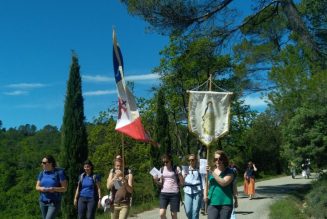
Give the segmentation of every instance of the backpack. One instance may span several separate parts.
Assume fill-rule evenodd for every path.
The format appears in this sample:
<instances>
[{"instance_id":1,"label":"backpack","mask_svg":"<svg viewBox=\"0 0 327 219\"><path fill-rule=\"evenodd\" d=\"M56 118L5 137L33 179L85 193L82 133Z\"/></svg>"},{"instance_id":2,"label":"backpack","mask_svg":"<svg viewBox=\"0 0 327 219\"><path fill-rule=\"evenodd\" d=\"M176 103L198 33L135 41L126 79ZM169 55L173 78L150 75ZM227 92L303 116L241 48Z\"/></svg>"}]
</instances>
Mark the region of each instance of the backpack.
<instances>
[{"instance_id":1,"label":"backpack","mask_svg":"<svg viewBox=\"0 0 327 219\"><path fill-rule=\"evenodd\" d=\"M58 187L60 184L60 179L59 172L62 171L65 176L66 180L67 178L67 177L64 170L65 170L64 168L56 167L54 169L55 178L57 179ZM40 173L41 174L40 179L40 180L42 179L44 174L44 170Z\"/></svg>"},{"instance_id":2,"label":"backpack","mask_svg":"<svg viewBox=\"0 0 327 219\"><path fill-rule=\"evenodd\" d=\"M79 192L80 193L82 186L82 182L83 178L87 175L86 174L84 171L81 175L80 173L78 184ZM98 196L96 180L96 176L94 173L92 176L94 188L94 195L97 197Z\"/></svg>"}]
</instances>

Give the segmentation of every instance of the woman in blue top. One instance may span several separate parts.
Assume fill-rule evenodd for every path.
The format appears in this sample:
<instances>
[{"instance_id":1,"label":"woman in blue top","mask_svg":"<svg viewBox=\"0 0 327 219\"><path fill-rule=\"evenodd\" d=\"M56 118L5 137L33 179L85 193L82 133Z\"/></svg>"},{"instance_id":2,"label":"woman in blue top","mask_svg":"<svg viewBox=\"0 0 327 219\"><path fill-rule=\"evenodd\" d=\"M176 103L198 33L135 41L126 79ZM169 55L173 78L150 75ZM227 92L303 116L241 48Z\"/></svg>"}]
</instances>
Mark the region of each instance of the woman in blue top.
<instances>
[{"instance_id":1,"label":"woman in blue top","mask_svg":"<svg viewBox=\"0 0 327 219\"><path fill-rule=\"evenodd\" d=\"M74 205L78 207L78 218L81 219L94 219L95 215L96 207L100 207L101 199L100 180L99 176L95 175L93 172L93 165L91 161L87 159L84 163L84 173L81 174L79 178L78 185L75 193L74 204Z\"/></svg>"},{"instance_id":2,"label":"woman in blue top","mask_svg":"<svg viewBox=\"0 0 327 219\"><path fill-rule=\"evenodd\" d=\"M208 215L208 219L230 219L233 207L233 179L234 177L233 170L228 167L229 163L228 159L226 155L223 151L219 150L214 153L214 159L215 167L213 171L211 171L209 166L206 167L209 172L208 176L209 186L209 192L207 186L204 190L204 199L208 204L208 209L207 211Z\"/></svg>"},{"instance_id":3,"label":"woman in blue top","mask_svg":"<svg viewBox=\"0 0 327 219\"><path fill-rule=\"evenodd\" d=\"M43 168L38 177L36 184L36 190L40 192L39 203L43 219L54 219L59 211L61 204L61 193L66 192L67 188L67 181L63 170L56 167L56 162L52 155L47 155L42 159L41 164Z\"/></svg>"}]
</instances>

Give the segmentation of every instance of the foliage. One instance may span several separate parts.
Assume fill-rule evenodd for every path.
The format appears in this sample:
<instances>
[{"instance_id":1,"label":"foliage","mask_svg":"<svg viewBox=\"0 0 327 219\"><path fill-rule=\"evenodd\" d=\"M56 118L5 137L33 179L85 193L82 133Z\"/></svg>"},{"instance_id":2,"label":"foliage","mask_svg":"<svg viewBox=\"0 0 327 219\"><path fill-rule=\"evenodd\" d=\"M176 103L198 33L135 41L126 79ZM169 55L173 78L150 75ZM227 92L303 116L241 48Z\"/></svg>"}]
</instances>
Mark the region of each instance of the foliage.
<instances>
[{"instance_id":1,"label":"foliage","mask_svg":"<svg viewBox=\"0 0 327 219\"><path fill-rule=\"evenodd\" d=\"M16 129L12 128L1 131L0 146L0 170L1 174L0 185L0 214L2 218L23 218L30 219L39 217L40 213L38 205L38 194L35 189L35 185L38 173L41 171L40 162L45 154L52 154L55 156L59 156L60 144L60 133L57 128L49 125L40 130L34 130L34 132L29 135L24 135L21 128ZM28 125L25 127L32 127L32 125Z\"/></svg>"},{"instance_id":2,"label":"foliage","mask_svg":"<svg viewBox=\"0 0 327 219\"><path fill-rule=\"evenodd\" d=\"M67 84L67 88L64 111L62 130L62 147L60 159L70 182L68 185L67 191L64 195L62 204L64 211L64 218L75 218L77 215L76 209L73 204L74 196L76 189L76 185L75 183L83 169L83 163L88 157L88 146L86 129L84 121L85 119L81 83L80 68L76 54L73 54L69 77Z\"/></svg>"},{"instance_id":3,"label":"foliage","mask_svg":"<svg viewBox=\"0 0 327 219\"><path fill-rule=\"evenodd\" d=\"M307 218L306 215L301 212L302 204L301 200L291 196L280 200L275 202L270 208L269 218L274 219L287 218L291 219L292 218L303 219Z\"/></svg>"},{"instance_id":4,"label":"foliage","mask_svg":"<svg viewBox=\"0 0 327 219\"><path fill-rule=\"evenodd\" d=\"M160 155L165 154L171 154L172 148L171 149L171 144L169 128L169 119L166 110L165 98L164 93L162 89L161 88L158 92L157 102L156 125L155 129L157 134L156 139L156 140L160 146L160 151L159 149L160 154L154 152L152 154L155 161L160 160ZM155 152L156 151L158 149L154 148Z\"/></svg>"},{"instance_id":5,"label":"foliage","mask_svg":"<svg viewBox=\"0 0 327 219\"><path fill-rule=\"evenodd\" d=\"M327 207L326 209L327 203L327 198L325 194L327 193L327 186L326 188L327 180L327 174L325 173L318 181L314 182L312 186L312 190L306 195L307 205L306 212L310 217L317 218L326 218L327 216Z\"/></svg>"}]
</instances>

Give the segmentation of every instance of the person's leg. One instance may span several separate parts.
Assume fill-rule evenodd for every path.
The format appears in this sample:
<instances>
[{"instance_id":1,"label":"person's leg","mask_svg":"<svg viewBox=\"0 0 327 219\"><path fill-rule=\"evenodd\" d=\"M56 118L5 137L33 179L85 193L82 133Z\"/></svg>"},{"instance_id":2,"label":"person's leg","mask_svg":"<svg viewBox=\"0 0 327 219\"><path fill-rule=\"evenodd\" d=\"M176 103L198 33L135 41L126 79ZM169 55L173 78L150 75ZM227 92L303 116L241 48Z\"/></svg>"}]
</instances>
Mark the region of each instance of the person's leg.
<instances>
[{"instance_id":1,"label":"person's leg","mask_svg":"<svg viewBox=\"0 0 327 219\"><path fill-rule=\"evenodd\" d=\"M84 219L86 218L87 204L87 200L83 197L79 197L78 202L78 218L80 219Z\"/></svg>"},{"instance_id":2,"label":"person's leg","mask_svg":"<svg viewBox=\"0 0 327 219\"><path fill-rule=\"evenodd\" d=\"M168 194L164 193L160 193L160 209L159 211L160 219L166 219L166 210L169 203L169 201Z\"/></svg>"},{"instance_id":3,"label":"person's leg","mask_svg":"<svg viewBox=\"0 0 327 219\"><path fill-rule=\"evenodd\" d=\"M230 219L231 217L232 212L233 208L231 204L230 206L228 205L223 205L225 206L221 206L220 213L219 215L221 216L218 218L223 219Z\"/></svg>"},{"instance_id":4,"label":"person's leg","mask_svg":"<svg viewBox=\"0 0 327 219\"><path fill-rule=\"evenodd\" d=\"M184 193L184 200L185 212L188 219L192 218L192 209L193 205L192 200L192 195Z\"/></svg>"},{"instance_id":5,"label":"person's leg","mask_svg":"<svg viewBox=\"0 0 327 219\"><path fill-rule=\"evenodd\" d=\"M127 219L128 217L129 209L130 209L129 205L126 204L125 206L125 204L121 206L121 209L119 215L119 219Z\"/></svg>"},{"instance_id":6,"label":"person's leg","mask_svg":"<svg viewBox=\"0 0 327 219\"><path fill-rule=\"evenodd\" d=\"M167 219L166 216L166 209L164 209L160 208L159 212L160 216L160 219Z\"/></svg>"},{"instance_id":7,"label":"person's leg","mask_svg":"<svg viewBox=\"0 0 327 219\"><path fill-rule=\"evenodd\" d=\"M180 198L179 193L175 193L177 194L170 194L170 205L171 215L172 219L177 219L177 214L180 210Z\"/></svg>"},{"instance_id":8,"label":"person's leg","mask_svg":"<svg viewBox=\"0 0 327 219\"><path fill-rule=\"evenodd\" d=\"M46 215L45 219L55 219L56 216L59 211L61 206L60 202L56 202L58 203L50 203L48 206L47 214Z\"/></svg>"},{"instance_id":9,"label":"person's leg","mask_svg":"<svg viewBox=\"0 0 327 219\"><path fill-rule=\"evenodd\" d=\"M201 205L202 200L203 200L202 192L198 192L200 193L195 194L193 198L193 205L192 207L193 211L192 215L193 215L192 219L199 219L199 213Z\"/></svg>"},{"instance_id":10,"label":"person's leg","mask_svg":"<svg viewBox=\"0 0 327 219\"><path fill-rule=\"evenodd\" d=\"M41 212L42 218L45 219L46 217L47 212L48 208L48 206L42 202L40 200L39 204Z\"/></svg>"},{"instance_id":11,"label":"person's leg","mask_svg":"<svg viewBox=\"0 0 327 219\"><path fill-rule=\"evenodd\" d=\"M115 203L113 210L111 214L111 219L119 219L119 214L121 209L120 205L116 205Z\"/></svg>"},{"instance_id":12,"label":"person's leg","mask_svg":"<svg viewBox=\"0 0 327 219\"><path fill-rule=\"evenodd\" d=\"M208 215L208 219L215 219L219 218L219 210L217 206L208 205L207 211Z\"/></svg>"},{"instance_id":13,"label":"person's leg","mask_svg":"<svg viewBox=\"0 0 327 219\"><path fill-rule=\"evenodd\" d=\"M96 200L93 198L89 199L87 199L86 206L87 204L86 218L89 219L94 219L95 217L95 213L97 205Z\"/></svg>"}]
</instances>

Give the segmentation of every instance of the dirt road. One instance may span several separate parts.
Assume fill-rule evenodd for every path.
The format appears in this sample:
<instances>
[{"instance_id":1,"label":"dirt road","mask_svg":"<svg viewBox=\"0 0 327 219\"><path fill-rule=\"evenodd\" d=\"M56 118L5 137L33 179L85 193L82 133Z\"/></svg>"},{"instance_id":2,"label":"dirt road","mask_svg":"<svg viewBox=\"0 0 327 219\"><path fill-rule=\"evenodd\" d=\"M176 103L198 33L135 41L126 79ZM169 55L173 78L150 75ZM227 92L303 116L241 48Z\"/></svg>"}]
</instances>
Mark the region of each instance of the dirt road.
<instances>
[{"instance_id":1,"label":"dirt road","mask_svg":"<svg viewBox=\"0 0 327 219\"><path fill-rule=\"evenodd\" d=\"M269 212L269 206L278 199L287 195L299 188L301 188L311 183L312 179L303 179L299 174L294 180L290 176L277 178L256 183L256 195L251 201L244 195L242 187L238 187L239 195L239 206L236 210L236 215L237 219L244 219L248 218L255 219L264 219L268 218ZM137 219L159 219L159 209L155 209L153 210L144 212L139 214L135 217L130 217ZM185 215L184 209L185 208L181 207L181 211L178 215L178 219L187 219ZM169 210L167 212L167 219L171 218ZM204 219L208 217L201 214L200 219Z\"/></svg>"}]
</instances>

